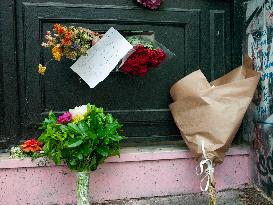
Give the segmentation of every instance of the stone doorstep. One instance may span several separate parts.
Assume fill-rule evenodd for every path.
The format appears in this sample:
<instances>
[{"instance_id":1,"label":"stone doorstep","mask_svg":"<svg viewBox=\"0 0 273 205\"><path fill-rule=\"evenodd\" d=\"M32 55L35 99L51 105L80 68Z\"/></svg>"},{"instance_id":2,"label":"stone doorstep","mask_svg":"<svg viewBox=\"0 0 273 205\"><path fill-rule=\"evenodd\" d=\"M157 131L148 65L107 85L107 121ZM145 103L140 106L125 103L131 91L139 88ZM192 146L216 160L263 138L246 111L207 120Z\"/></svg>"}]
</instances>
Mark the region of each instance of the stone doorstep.
<instances>
[{"instance_id":1,"label":"stone doorstep","mask_svg":"<svg viewBox=\"0 0 273 205\"><path fill-rule=\"evenodd\" d=\"M111 157L106 160L105 163L121 163L126 162L149 161L167 160L182 159L194 159L194 156L187 148L175 145L161 145L159 146L154 146L132 147L125 147L121 149L121 153L120 157ZM9 159L9 153L0 153L0 169L5 168L18 168L35 167L39 167L39 159L32 162L31 158L22 160L16 159ZM250 152L249 146L245 145L239 146L234 146L230 148L226 155L229 156L249 156ZM49 162L46 166L55 166L53 162Z\"/></svg>"},{"instance_id":2,"label":"stone doorstep","mask_svg":"<svg viewBox=\"0 0 273 205\"><path fill-rule=\"evenodd\" d=\"M197 164L189 150L177 146L130 147L121 149L121 158L115 157L110 158L95 171L91 173L90 191L93 202L102 202L108 200L114 200L130 198L137 198L159 196L175 195L200 192L199 184L201 178L195 174L195 168ZM17 160L7 158L7 154L0 154L0 204L10 205L23 204L37 205L42 204L67 204L75 202L75 174L67 169L65 166L56 166L52 163L46 164L45 166L38 161L31 161L31 159ZM216 171L217 189L220 190L240 187L251 182L250 172L251 168L250 151L248 146L239 146L237 147L232 147L227 154L224 163L216 167ZM39 196L39 200L44 202L37 204L37 194Z\"/></svg>"}]
</instances>

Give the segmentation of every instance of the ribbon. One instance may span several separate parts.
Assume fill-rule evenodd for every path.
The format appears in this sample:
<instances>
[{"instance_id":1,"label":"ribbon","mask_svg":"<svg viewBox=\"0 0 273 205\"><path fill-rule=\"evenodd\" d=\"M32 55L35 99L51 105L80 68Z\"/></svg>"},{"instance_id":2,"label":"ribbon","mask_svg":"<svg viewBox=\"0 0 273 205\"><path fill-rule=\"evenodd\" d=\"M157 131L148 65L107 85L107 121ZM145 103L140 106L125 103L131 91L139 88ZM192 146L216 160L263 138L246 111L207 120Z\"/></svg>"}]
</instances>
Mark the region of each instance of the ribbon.
<instances>
[{"instance_id":1,"label":"ribbon","mask_svg":"<svg viewBox=\"0 0 273 205\"><path fill-rule=\"evenodd\" d=\"M209 159L208 158L205 151L205 145L203 140L202 143L202 148L203 156L203 160L200 161L199 166L196 167L196 174L199 175L203 175L205 176L201 179L200 186L201 191L208 191L209 185L210 187L210 182L211 182L214 171L214 169L212 161ZM204 189L202 185L205 180L207 180L205 188Z\"/></svg>"}]
</instances>

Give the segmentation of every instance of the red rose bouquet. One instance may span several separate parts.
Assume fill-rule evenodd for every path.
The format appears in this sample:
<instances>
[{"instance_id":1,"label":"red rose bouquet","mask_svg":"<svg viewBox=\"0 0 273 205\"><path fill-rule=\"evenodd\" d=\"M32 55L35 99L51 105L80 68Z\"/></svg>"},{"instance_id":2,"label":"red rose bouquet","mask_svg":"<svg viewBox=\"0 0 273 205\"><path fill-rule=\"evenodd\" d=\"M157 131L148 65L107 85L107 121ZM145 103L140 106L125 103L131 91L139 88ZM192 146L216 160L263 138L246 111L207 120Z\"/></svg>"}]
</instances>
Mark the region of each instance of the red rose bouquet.
<instances>
[{"instance_id":1,"label":"red rose bouquet","mask_svg":"<svg viewBox=\"0 0 273 205\"><path fill-rule=\"evenodd\" d=\"M167 56L166 51L159 46L159 44L148 39L141 37L136 36L132 36L127 39L134 47L133 51L124 59L122 65L121 63L120 70L123 72L138 76L145 76L148 72L150 69L154 69L158 68L161 63L165 60Z\"/></svg>"}]
</instances>

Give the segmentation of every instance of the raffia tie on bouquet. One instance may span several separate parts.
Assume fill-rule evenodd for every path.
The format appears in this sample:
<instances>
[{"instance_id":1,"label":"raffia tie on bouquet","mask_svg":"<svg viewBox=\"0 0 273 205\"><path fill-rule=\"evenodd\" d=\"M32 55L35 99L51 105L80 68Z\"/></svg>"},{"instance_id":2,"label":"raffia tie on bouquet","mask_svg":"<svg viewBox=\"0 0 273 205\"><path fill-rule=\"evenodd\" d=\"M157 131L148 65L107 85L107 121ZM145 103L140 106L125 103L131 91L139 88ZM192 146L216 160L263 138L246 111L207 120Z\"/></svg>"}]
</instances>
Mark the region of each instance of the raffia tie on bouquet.
<instances>
[{"instance_id":1,"label":"raffia tie on bouquet","mask_svg":"<svg viewBox=\"0 0 273 205\"><path fill-rule=\"evenodd\" d=\"M203 178L201 179L200 186L201 191L208 191L209 193L209 205L216 205L216 194L215 183L216 185L214 174L214 168L212 160L210 160L207 156L205 149L204 141L202 141L202 148L203 156L203 160L201 160L199 164L196 168L196 174L199 175L203 175ZM203 186L206 180L205 187Z\"/></svg>"}]
</instances>

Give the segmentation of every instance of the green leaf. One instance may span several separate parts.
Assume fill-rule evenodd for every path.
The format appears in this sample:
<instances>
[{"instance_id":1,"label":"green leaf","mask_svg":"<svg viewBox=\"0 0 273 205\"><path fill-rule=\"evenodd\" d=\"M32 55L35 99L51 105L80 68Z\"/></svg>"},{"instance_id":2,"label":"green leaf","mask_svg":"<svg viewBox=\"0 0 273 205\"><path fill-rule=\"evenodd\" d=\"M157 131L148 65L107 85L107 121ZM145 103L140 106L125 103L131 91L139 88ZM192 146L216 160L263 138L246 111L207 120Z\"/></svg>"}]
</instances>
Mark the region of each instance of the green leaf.
<instances>
[{"instance_id":1,"label":"green leaf","mask_svg":"<svg viewBox=\"0 0 273 205\"><path fill-rule=\"evenodd\" d=\"M80 149L81 153L85 156L91 155L89 154L91 153L93 149L92 150L92 145L86 144L80 147Z\"/></svg>"},{"instance_id":2,"label":"green leaf","mask_svg":"<svg viewBox=\"0 0 273 205\"><path fill-rule=\"evenodd\" d=\"M61 155L60 151L59 151L54 152L53 150L52 154L52 158L53 160L57 165L61 163Z\"/></svg>"},{"instance_id":3,"label":"green leaf","mask_svg":"<svg viewBox=\"0 0 273 205\"><path fill-rule=\"evenodd\" d=\"M47 138L46 134L42 133L44 134L42 134L38 137L38 141L45 142L46 138Z\"/></svg>"},{"instance_id":4,"label":"green leaf","mask_svg":"<svg viewBox=\"0 0 273 205\"><path fill-rule=\"evenodd\" d=\"M77 133L77 134L81 134L81 131L78 127L78 126L72 123L68 123L67 126L71 131Z\"/></svg>"},{"instance_id":5,"label":"green leaf","mask_svg":"<svg viewBox=\"0 0 273 205\"><path fill-rule=\"evenodd\" d=\"M62 131L62 132L66 132L68 130L67 126L63 125L61 125L60 128Z\"/></svg>"},{"instance_id":6,"label":"green leaf","mask_svg":"<svg viewBox=\"0 0 273 205\"><path fill-rule=\"evenodd\" d=\"M69 143L67 147L70 148L74 148L80 146L83 142L83 140L79 139L80 140L76 139L75 138L76 141L70 144ZM73 141L74 141L74 140L73 139Z\"/></svg>"},{"instance_id":7,"label":"green leaf","mask_svg":"<svg viewBox=\"0 0 273 205\"><path fill-rule=\"evenodd\" d=\"M120 141L125 137L118 135L112 135L110 138L111 140L116 141Z\"/></svg>"},{"instance_id":8,"label":"green leaf","mask_svg":"<svg viewBox=\"0 0 273 205\"><path fill-rule=\"evenodd\" d=\"M89 166L90 166L90 170L93 171L97 169L97 164L96 157L92 157L92 158L91 162Z\"/></svg>"},{"instance_id":9,"label":"green leaf","mask_svg":"<svg viewBox=\"0 0 273 205\"><path fill-rule=\"evenodd\" d=\"M108 157L109 153L109 152L108 148L104 147L98 147L97 150L97 152L101 155L105 157Z\"/></svg>"},{"instance_id":10,"label":"green leaf","mask_svg":"<svg viewBox=\"0 0 273 205\"><path fill-rule=\"evenodd\" d=\"M77 156L78 159L81 160L83 159L83 156L80 152Z\"/></svg>"},{"instance_id":11,"label":"green leaf","mask_svg":"<svg viewBox=\"0 0 273 205\"><path fill-rule=\"evenodd\" d=\"M140 44L147 48L152 49L156 49L156 45L149 39L144 38L140 36L131 36L127 38L128 42L133 45L136 45Z\"/></svg>"},{"instance_id":12,"label":"green leaf","mask_svg":"<svg viewBox=\"0 0 273 205\"><path fill-rule=\"evenodd\" d=\"M80 123L79 121L78 127L80 131L82 134L86 134L88 132L89 128L86 122L81 121Z\"/></svg>"},{"instance_id":13,"label":"green leaf","mask_svg":"<svg viewBox=\"0 0 273 205\"><path fill-rule=\"evenodd\" d=\"M77 163L75 159L73 159L69 161L69 164L73 166L75 166Z\"/></svg>"},{"instance_id":14,"label":"green leaf","mask_svg":"<svg viewBox=\"0 0 273 205\"><path fill-rule=\"evenodd\" d=\"M90 139L94 140L98 137L97 136L94 132L90 131L88 131L87 134L88 138L90 138Z\"/></svg>"}]
</instances>

